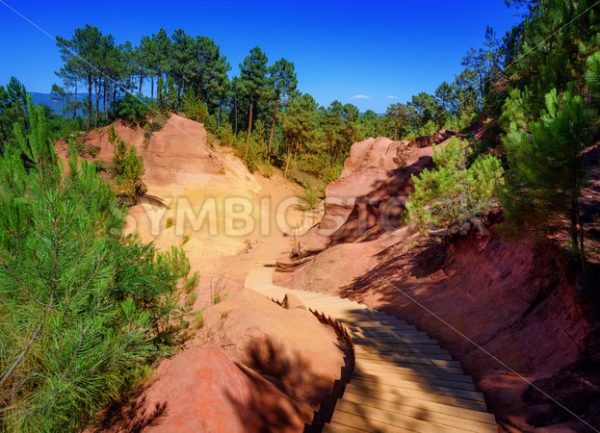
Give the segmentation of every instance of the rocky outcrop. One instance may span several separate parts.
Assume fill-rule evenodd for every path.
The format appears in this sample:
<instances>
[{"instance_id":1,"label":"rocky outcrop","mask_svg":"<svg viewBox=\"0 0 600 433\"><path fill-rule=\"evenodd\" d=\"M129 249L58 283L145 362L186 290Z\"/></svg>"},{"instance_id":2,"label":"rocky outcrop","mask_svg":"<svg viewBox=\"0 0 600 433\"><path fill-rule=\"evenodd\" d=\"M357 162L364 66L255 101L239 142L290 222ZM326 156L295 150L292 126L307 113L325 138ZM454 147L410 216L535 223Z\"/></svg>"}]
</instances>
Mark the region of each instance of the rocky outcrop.
<instances>
[{"instance_id":1,"label":"rocky outcrop","mask_svg":"<svg viewBox=\"0 0 600 433\"><path fill-rule=\"evenodd\" d=\"M393 141L387 138L381 137L376 139L371 138L353 145L349 156L345 162L343 171L339 179L327 186L325 196L325 213L320 223L300 239L300 248L305 253L314 253L336 244L355 240L371 231L374 226L381 226L382 211L387 212L385 217L392 216L392 223L397 223L394 206L402 208L402 200L406 197L411 187L410 177L431 163L431 148L418 148L407 141ZM390 197L395 199L389 208L383 209ZM351 234L351 239L347 238Z\"/></svg>"}]
</instances>

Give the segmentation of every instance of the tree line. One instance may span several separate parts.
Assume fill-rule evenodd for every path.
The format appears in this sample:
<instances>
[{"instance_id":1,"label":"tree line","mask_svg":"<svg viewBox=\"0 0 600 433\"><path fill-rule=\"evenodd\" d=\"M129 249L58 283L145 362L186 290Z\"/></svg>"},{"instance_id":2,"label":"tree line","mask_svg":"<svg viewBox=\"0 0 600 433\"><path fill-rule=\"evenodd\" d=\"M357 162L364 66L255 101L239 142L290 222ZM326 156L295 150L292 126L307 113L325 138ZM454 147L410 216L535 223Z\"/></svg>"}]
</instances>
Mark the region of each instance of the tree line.
<instances>
[{"instance_id":1,"label":"tree line","mask_svg":"<svg viewBox=\"0 0 600 433\"><path fill-rule=\"evenodd\" d=\"M477 90L482 77L496 66L488 51L471 50L464 59L465 70L450 83L444 82L431 94L421 92L406 103L392 104L384 115L369 110L361 114L356 105L334 101L327 107L322 107L309 95L299 91L294 63L284 58L271 62L260 47L253 47L239 66L239 73L230 77L231 66L213 39L203 36L192 36L179 28L170 35L163 29L142 38L136 46L130 42L117 43L112 35L103 33L96 27L87 25L75 30L70 38L58 37L57 42L64 65L57 73L63 86L53 85L53 97L62 102L67 116L74 118L85 112L88 129L106 123L118 117L130 117L138 121L150 112L163 111L183 112L204 123L207 128L220 137L243 144L240 154L253 166L262 161L276 164L287 170L297 159L297 155L309 155L310 163L299 161L304 166L312 166L315 159L321 162L315 171L321 173L323 167L340 165L353 142L369 137L388 136L394 139L409 138L430 134L442 128L460 129L471 122L481 104L482 96ZM494 36L490 29L490 42Z\"/></svg>"}]
</instances>

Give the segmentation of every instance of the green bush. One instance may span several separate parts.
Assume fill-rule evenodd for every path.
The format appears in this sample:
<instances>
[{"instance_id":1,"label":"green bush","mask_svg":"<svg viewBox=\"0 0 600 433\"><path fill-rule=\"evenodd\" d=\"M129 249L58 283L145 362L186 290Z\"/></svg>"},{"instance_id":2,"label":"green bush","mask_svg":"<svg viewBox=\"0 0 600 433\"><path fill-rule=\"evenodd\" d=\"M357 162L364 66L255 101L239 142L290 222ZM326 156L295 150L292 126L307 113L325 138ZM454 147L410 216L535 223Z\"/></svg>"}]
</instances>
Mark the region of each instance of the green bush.
<instances>
[{"instance_id":1,"label":"green bush","mask_svg":"<svg viewBox=\"0 0 600 433\"><path fill-rule=\"evenodd\" d=\"M409 221L421 231L441 230L462 225L474 217L483 215L488 212L491 206L496 200L499 188L503 183L503 169L499 160L491 155L479 156L471 166L467 168L468 154L468 143L454 137L441 152L434 148L433 159L436 165L435 169L426 169L417 176L413 176L414 190L410 195L406 207Z\"/></svg>"},{"instance_id":2,"label":"green bush","mask_svg":"<svg viewBox=\"0 0 600 433\"><path fill-rule=\"evenodd\" d=\"M232 125L228 122L226 122L221 125L217 132L217 135L222 145L231 146L235 146L236 138L233 132Z\"/></svg>"},{"instance_id":3,"label":"green bush","mask_svg":"<svg viewBox=\"0 0 600 433\"><path fill-rule=\"evenodd\" d=\"M213 134L217 132L218 129L217 124L217 120L215 116L211 114L207 116L204 122L205 127L208 132Z\"/></svg>"},{"instance_id":4,"label":"green bush","mask_svg":"<svg viewBox=\"0 0 600 433\"><path fill-rule=\"evenodd\" d=\"M127 145L116 132L114 128L110 127L108 131L109 138L109 142L115 145L115 152L110 166L110 170L116 184L116 191L124 203L129 204L134 204L137 196L143 195L146 191L142 179L144 172L143 164L137 153L135 147Z\"/></svg>"},{"instance_id":5,"label":"green bush","mask_svg":"<svg viewBox=\"0 0 600 433\"><path fill-rule=\"evenodd\" d=\"M262 175L267 178L271 178L272 177L274 173L274 169L272 164L267 160L260 164L259 170L261 175Z\"/></svg>"},{"instance_id":6,"label":"green bush","mask_svg":"<svg viewBox=\"0 0 600 433\"><path fill-rule=\"evenodd\" d=\"M191 269L189 261L184 250L175 246L172 246L170 251L158 254L158 263L167 267L170 273L174 275L178 279L187 278Z\"/></svg>"},{"instance_id":7,"label":"green bush","mask_svg":"<svg viewBox=\"0 0 600 433\"><path fill-rule=\"evenodd\" d=\"M298 156L296 163L297 168L301 171L316 177L326 183L329 183L337 180L343 168L343 163L335 163L327 153L306 153Z\"/></svg>"},{"instance_id":8,"label":"green bush","mask_svg":"<svg viewBox=\"0 0 600 433\"><path fill-rule=\"evenodd\" d=\"M146 103L138 97L128 93L117 104L116 111L119 118L133 125L144 125L147 117L150 113L150 109Z\"/></svg>"},{"instance_id":9,"label":"green bush","mask_svg":"<svg viewBox=\"0 0 600 433\"><path fill-rule=\"evenodd\" d=\"M201 329L205 324L204 314L202 310L195 312L194 315L192 323L192 329Z\"/></svg>"},{"instance_id":10,"label":"green bush","mask_svg":"<svg viewBox=\"0 0 600 433\"><path fill-rule=\"evenodd\" d=\"M192 92L186 92L182 100L182 110L184 115L189 119L202 123L204 123L209 116L209 113L207 105L196 97Z\"/></svg>"},{"instance_id":11,"label":"green bush","mask_svg":"<svg viewBox=\"0 0 600 433\"><path fill-rule=\"evenodd\" d=\"M193 273L191 277L187 278L183 286L183 288L186 293L190 293L198 284L200 280L200 275L198 271L197 271Z\"/></svg>"},{"instance_id":12,"label":"green bush","mask_svg":"<svg viewBox=\"0 0 600 433\"><path fill-rule=\"evenodd\" d=\"M317 188L310 184L302 193L298 198L298 202L301 209L305 211L315 209L321 198L321 192Z\"/></svg>"}]
</instances>

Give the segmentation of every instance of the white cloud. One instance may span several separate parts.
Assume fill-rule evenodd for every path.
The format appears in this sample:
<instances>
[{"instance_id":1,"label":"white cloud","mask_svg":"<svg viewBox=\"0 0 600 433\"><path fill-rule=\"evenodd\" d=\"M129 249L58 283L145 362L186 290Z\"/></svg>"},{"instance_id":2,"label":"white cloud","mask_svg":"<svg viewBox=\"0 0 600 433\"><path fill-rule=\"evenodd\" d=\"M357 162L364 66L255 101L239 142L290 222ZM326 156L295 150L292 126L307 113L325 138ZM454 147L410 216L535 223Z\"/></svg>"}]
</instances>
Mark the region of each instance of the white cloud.
<instances>
[{"instance_id":1,"label":"white cloud","mask_svg":"<svg viewBox=\"0 0 600 433\"><path fill-rule=\"evenodd\" d=\"M367 95L359 94L358 94L351 97L353 99L370 99L371 97Z\"/></svg>"},{"instance_id":2,"label":"white cloud","mask_svg":"<svg viewBox=\"0 0 600 433\"><path fill-rule=\"evenodd\" d=\"M395 100L399 98L398 97L393 95L389 95L388 97L387 95L387 99L391 100Z\"/></svg>"}]
</instances>

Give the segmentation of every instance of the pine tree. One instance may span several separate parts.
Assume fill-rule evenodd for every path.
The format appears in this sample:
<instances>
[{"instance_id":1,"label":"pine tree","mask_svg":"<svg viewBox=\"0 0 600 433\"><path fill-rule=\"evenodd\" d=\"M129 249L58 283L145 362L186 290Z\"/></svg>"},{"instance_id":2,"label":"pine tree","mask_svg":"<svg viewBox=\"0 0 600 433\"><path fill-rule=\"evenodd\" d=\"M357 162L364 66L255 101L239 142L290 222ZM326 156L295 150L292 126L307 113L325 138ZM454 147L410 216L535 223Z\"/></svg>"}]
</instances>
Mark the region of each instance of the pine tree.
<instances>
[{"instance_id":1,"label":"pine tree","mask_svg":"<svg viewBox=\"0 0 600 433\"><path fill-rule=\"evenodd\" d=\"M484 216L495 202L499 191L503 183L503 170L500 161L491 155L480 156L468 167L469 147L467 142L454 138L440 151L434 148L433 160L436 165L435 169L426 169L417 176L413 176L414 190L410 195L406 205L408 220L416 227L423 232L458 229L475 217Z\"/></svg>"},{"instance_id":2,"label":"pine tree","mask_svg":"<svg viewBox=\"0 0 600 433\"><path fill-rule=\"evenodd\" d=\"M80 430L99 409L135 383L141 367L156 358L173 321L168 318L174 313L173 292L184 260L178 252L176 260L158 255L151 245L142 245L134 237L121 240L122 214L110 189L99 177L94 167L78 159L73 144L68 176L64 175L50 138L43 109L28 105L27 134L17 124L15 141L0 158L0 277L0 430L10 433L74 432Z\"/></svg>"},{"instance_id":3,"label":"pine tree","mask_svg":"<svg viewBox=\"0 0 600 433\"><path fill-rule=\"evenodd\" d=\"M581 96L574 96L569 89L561 98L555 89L546 94L546 109L542 114L540 119L529 123L528 130L519 129L517 122L513 121L509 132L503 140L509 167L507 179L509 188L503 203L510 219L524 223L532 223L537 225L560 224L560 217L565 216L570 222L569 231L573 250L583 256L584 245L579 206L579 198L583 180L580 157L581 152L589 141L583 102Z\"/></svg>"},{"instance_id":4,"label":"pine tree","mask_svg":"<svg viewBox=\"0 0 600 433\"><path fill-rule=\"evenodd\" d=\"M249 147L257 103L268 94L267 82L267 76L268 68L267 66L268 60L266 55L258 46L251 49L249 54L240 65L240 72L239 85L247 99L247 117L246 146Z\"/></svg>"}]
</instances>

